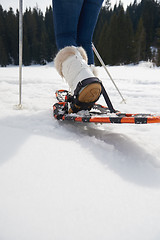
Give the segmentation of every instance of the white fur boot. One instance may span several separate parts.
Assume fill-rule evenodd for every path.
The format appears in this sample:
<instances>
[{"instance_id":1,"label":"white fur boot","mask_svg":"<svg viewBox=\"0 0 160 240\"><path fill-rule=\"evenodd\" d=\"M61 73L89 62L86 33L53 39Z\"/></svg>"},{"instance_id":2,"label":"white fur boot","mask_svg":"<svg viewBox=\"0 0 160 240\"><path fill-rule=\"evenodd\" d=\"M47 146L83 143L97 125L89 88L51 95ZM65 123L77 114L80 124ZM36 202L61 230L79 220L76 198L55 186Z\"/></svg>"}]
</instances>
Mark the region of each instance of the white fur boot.
<instances>
[{"instance_id":1,"label":"white fur boot","mask_svg":"<svg viewBox=\"0 0 160 240\"><path fill-rule=\"evenodd\" d=\"M88 103L95 102L99 97L101 93L101 85L98 81L98 80L93 73L90 67L88 66L87 61L88 61L86 52L85 51L82 47L76 47L72 46L70 47L66 47L58 52L58 53L55 59L55 66L60 75L65 78L65 79L69 86L71 90L72 95L77 95L78 97L77 98L79 102Z\"/></svg>"}]
</instances>

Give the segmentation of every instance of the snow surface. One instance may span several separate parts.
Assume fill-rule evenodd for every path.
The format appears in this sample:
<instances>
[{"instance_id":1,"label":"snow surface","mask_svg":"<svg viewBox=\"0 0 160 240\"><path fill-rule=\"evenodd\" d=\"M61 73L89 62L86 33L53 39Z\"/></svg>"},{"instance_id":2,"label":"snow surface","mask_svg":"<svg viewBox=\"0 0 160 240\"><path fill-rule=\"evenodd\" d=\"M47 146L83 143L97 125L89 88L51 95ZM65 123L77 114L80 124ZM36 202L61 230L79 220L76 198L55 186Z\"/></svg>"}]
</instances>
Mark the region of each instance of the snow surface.
<instances>
[{"instance_id":1,"label":"snow surface","mask_svg":"<svg viewBox=\"0 0 160 240\"><path fill-rule=\"evenodd\" d=\"M52 117L52 105L56 101L54 93L57 89L67 89L67 84L59 77L52 63L45 66L23 67L23 110L16 110L15 106L18 102L18 67L11 66L6 68L0 68L0 207L0 240L104 240L160 240L160 124L142 125L115 125L110 124L106 125L82 124L65 124L56 120ZM160 68L153 67L148 63L142 63L137 66L121 66L108 68L128 104L121 104L121 99L105 72L103 68L99 68L99 75L109 94L116 109L127 112L150 113L160 114ZM103 99L99 100L103 104Z\"/></svg>"}]
</instances>

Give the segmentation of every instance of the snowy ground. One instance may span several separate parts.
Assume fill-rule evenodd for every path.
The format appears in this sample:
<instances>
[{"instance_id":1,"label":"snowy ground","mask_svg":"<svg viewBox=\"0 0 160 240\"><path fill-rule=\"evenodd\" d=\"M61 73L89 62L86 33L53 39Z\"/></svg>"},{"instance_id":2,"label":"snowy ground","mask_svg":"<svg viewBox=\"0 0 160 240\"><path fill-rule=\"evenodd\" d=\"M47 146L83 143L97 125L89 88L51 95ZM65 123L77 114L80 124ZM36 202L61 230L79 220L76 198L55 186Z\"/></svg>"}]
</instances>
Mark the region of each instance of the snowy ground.
<instances>
[{"instance_id":1,"label":"snowy ground","mask_svg":"<svg viewBox=\"0 0 160 240\"><path fill-rule=\"evenodd\" d=\"M57 74L52 64L45 66L24 67L23 72L23 110L16 110L14 106L18 103L18 67L0 68L0 206L0 240L114 240L160 240L160 234L160 124L142 125L122 125L64 124L56 121L52 116L52 105L56 100L54 94L55 90L67 88L66 84ZM131 66L109 67L110 72L128 104L120 104L121 100L113 85L102 68L99 69L99 74L113 102L114 107L119 110L129 112L143 112L160 114L160 68L150 68L148 63L143 63L138 66Z\"/></svg>"}]
</instances>

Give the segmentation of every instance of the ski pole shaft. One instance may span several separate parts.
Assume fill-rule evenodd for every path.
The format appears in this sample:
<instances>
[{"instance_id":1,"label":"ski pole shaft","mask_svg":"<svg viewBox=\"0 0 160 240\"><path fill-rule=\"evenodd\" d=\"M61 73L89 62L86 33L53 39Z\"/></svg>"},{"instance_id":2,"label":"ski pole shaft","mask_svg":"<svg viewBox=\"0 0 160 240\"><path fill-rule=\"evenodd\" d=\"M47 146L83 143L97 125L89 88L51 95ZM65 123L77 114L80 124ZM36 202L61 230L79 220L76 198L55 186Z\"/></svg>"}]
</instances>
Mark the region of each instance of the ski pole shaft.
<instances>
[{"instance_id":1,"label":"ski pole shaft","mask_svg":"<svg viewBox=\"0 0 160 240\"><path fill-rule=\"evenodd\" d=\"M19 108L21 108L22 104L22 59L23 43L23 0L19 0Z\"/></svg>"},{"instance_id":2,"label":"ski pole shaft","mask_svg":"<svg viewBox=\"0 0 160 240\"><path fill-rule=\"evenodd\" d=\"M121 93L113 79L107 68L102 59L96 48L92 42L92 48L94 52L101 64L104 68L108 75L110 79L114 85L115 87L122 99L122 102L126 103L126 102Z\"/></svg>"}]
</instances>

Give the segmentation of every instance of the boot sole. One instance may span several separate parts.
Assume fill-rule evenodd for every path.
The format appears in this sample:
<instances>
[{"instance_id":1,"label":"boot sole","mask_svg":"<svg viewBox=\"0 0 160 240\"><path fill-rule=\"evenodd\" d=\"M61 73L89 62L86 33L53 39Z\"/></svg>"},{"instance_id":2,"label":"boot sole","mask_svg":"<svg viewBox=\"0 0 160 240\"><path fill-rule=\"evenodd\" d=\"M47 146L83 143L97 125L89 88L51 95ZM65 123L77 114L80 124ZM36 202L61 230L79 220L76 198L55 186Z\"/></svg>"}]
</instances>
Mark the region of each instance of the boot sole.
<instances>
[{"instance_id":1,"label":"boot sole","mask_svg":"<svg viewBox=\"0 0 160 240\"><path fill-rule=\"evenodd\" d=\"M79 94L78 100L81 102L88 103L92 102L96 102L98 99L101 93L102 88L100 83L93 83L91 84L90 84L83 89Z\"/></svg>"},{"instance_id":2,"label":"boot sole","mask_svg":"<svg viewBox=\"0 0 160 240\"><path fill-rule=\"evenodd\" d=\"M100 96L101 92L102 89L101 84L97 83L94 83L90 84L83 89L79 94L78 100L81 102L88 103L92 102L96 102ZM74 112L73 111L71 108L70 108L68 112L69 114ZM76 105L74 106L78 109L82 108L80 106Z\"/></svg>"}]
</instances>

